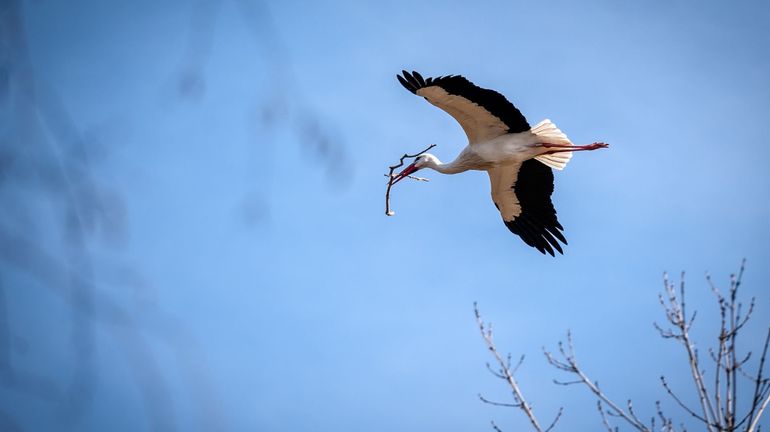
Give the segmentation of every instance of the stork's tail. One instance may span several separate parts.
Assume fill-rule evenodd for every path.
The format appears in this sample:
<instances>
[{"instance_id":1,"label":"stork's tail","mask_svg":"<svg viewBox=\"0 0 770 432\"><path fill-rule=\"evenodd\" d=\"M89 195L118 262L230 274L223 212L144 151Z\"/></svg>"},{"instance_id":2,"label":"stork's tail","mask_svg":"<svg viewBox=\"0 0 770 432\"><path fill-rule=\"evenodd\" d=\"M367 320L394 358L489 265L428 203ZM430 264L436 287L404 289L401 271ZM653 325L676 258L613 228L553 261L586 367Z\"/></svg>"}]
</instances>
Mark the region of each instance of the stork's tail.
<instances>
[{"instance_id":1,"label":"stork's tail","mask_svg":"<svg viewBox=\"0 0 770 432\"><path fill-rule=\"evenodd\" d=\"M553 123L549 119L545 119L532 128L530 132L538 137L538 141L543 143L565 145L573 146L573 144L563 132ZM561 170L565 167L572 157L572 151L570 151L541 155L534 158L553 169Z\"/></svg>"}]
</instances>

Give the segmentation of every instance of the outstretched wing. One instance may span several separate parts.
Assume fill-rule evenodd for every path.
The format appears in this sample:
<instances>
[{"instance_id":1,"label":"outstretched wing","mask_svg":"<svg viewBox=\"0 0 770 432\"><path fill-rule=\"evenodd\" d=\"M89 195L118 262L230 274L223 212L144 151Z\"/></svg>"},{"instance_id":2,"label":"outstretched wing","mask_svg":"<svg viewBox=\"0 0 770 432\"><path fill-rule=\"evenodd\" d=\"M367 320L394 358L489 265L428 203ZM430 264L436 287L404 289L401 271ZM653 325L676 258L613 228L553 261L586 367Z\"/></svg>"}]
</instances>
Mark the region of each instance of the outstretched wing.
<instances>
[{"instance_id":1,"label":"outstretched wing","mask_svg":"<svg viewBox=\"0 0 770 432\"><path fill-rule=\"evenodd\" d=\"M500 212L506 227L513 233L521 237L526 244L535 248L544 254L548 253L554 257L554 250L563 253L559 240L566 246L567 242L562 232L563 228L557 219L556 211L550 198L554 188L553 184L554 180L552 169L533 159L531 159L519 164L497 167L489 170L493 201Z\"/></svg>"},{"instance_id":2,"label":"outstretched wing","mask_svg":"<svg viewBox=\"0 0 770 432\"><path fill-rule=\"evenodd\" d=\"M445 111L457 120L465 132L471 144L487 141L507 133L518 133L530 130L530 126L519 110L502 95L492 90L480 88L461 76L453 75L441 77L424 79L419 73L402 71L404 77L397 75L399 81L408 91L423 97L431 103Z\"/></svg>"}]
</instances>

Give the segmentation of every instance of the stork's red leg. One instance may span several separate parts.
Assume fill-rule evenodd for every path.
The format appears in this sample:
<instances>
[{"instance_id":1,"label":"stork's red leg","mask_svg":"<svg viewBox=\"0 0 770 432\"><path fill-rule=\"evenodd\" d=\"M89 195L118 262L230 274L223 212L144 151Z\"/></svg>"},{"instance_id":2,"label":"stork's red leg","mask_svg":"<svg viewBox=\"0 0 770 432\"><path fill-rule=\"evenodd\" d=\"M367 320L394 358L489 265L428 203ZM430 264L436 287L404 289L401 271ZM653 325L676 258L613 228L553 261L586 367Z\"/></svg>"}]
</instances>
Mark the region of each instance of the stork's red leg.
<instances>
[{"instance_id":1,"label":"stork's red leg","mask_svg":"<svg viewBox=\"0 0 770 432\"><path fill-rule=\"evenodd\" d=\"M561 152L583 151L587 151L594 150L602 148L607 148L609 144L596 142L594 144L575 146L556 144L542 143L541 146L547 148L556 148L559 150L552 150L545 153L546 154L551 154Z\"/></svg>"}]
</instances>

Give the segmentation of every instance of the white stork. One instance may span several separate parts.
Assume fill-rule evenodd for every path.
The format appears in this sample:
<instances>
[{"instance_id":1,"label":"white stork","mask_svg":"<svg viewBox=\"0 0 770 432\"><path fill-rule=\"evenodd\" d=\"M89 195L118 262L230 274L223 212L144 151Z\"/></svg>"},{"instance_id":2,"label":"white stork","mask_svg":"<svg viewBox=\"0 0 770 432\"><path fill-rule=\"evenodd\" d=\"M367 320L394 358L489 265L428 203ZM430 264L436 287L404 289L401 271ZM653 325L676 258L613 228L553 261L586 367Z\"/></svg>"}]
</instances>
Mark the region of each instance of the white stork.
<instances>
[{"instance_id":1,"label":"white stork","mask_svg":"<svg viewBox=\"0 0 770 432\"><path fill-rule=\"evenodd\" d=\"M576 146L547 118L532 128L518 109L502 95L492 90L480 88L461 76L454 75L425 79L417 72L402 71L403 76L397 75L398 80L406 89L445 111L460 123L468 139L468 144L453 162L443 164L435 155L424 153L391 180L393 185L421 168L429 168L444 174L455 174L469 170L486 170L490 178L492 199L508 229L523 239L524 243L554 257L554 250L563 253L560 242L567 244L550 197L554 189L553 169L562 170L571 158L574 151L592 150L608 147L605 143Z\"/></svg>"}]
</instances>

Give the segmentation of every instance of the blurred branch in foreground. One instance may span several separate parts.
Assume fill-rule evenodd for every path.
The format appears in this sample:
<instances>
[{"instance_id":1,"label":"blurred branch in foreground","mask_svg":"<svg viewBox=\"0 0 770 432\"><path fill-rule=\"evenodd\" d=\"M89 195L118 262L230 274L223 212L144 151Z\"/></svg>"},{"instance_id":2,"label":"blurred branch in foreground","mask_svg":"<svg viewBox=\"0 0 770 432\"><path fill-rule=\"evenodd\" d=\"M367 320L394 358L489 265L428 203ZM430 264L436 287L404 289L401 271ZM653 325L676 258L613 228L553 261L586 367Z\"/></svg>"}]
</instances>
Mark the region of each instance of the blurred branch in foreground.
<instances>
[{"instance_id":1,"label":"blurred branch in foreground","mask_svg":"<svg viewBox=\"0 0 770 432\"><path fill-rule=\"evenodd\" d=\"M744 355L738 352L737 337L754 313L755 299L751 299L747 308L737 298L745 267L745 259L736 275L731 275L727 294L723 295L707 274L706 278L718 302L720 323L716 349L709 349L709 355L714 364L712 384L708 385L706 369L700 360L699 354L690 332L697 315L695 311L688 313L685 300L684 272L677 287L664 273L664 293L659 296L669 327L654 324L662 338L675 340L681 344L687 356L688 366L698 401L698 407L691 407L675 392L664 376L659 377L664 390L681 409L702 428L710 432L757 432L761 430L760 421L770 402L770 380L765 371L770 335L769 326L761 348L761 353L754 372L747 371L747 365L752 356L751 350ZM685 423L675 424L674 419L664 413L660 401L656 401L654 413L647 422L637 415L631 400L627 400L624 406L613 401L577 362L571 335L569 331L565 342L558 342L558 354L543 350L550 365L573 376L571 381L553 381L561 386L578 385L587 388L597 400L597 407L603 427L609 432L618 431L619 427L611 425L610 418L619 419L634 430L648 432L660 430L665 432L686 431ZM495 403L482 398L485 403L523 409L535 431L542 430L530 406L526 402L514 376L517 367L510 368L510 356L504 361L493 344L491 329L485 329L475 305L475 312L482 336L500 368L497 372L489 369L496 376L506 381L514 391L513 404ZM751 395L749 401L739 404L739 397L748 393L738 393L739 383L750 384ZM500 430L493 422L493 429Z\"/></svg>"},{"instance_id":2,"label":"blurred branch in foreground","mask_svg":"<svg viewBox=\"0 0 770 432\"><path fill-rule=\"evenodd\" d=\"M99 238L109 241L125 233L125 212L120 196L98 176L92 142L86 138L54 88L36 71L27 42L23 1L0 1L0 110L11 121L0 123L0 231L0 405L0 430L79 430L87 417L99 409L96 399L101 379L117 365L104 363L103 356L109 354L125 363L129 382L136 386L141 413L132 413L138 425L144 424L151 430L173 431L178 428L172 389L163 372L159 351L167 347L177 358L173 365L184 375L183 384L195 407L195 422L206 430L226 430L202 352L190 335L169 315L153 304L121 299L125 291L139 291L138 282L119 276L121 290L102 280L114 273L99 254ZM112 264L115 268L128 269L123 263Z\"/></svg>"},{"instance_id":3,"label":"blurred branch in foreground","mask_svg":"<svg viewBox=\"0 0 770 432\"><path fill-rule=\"evenodd\" d=\"M276 158L276 141L285 140L282 131L290 131L293 140L299 145L313 166L320 166L331 187L345 187L352 175L347 148L335 121L324 115L323 107L314 107L302 87L305 76L296 75L290 48L280 31L285 27L275 21L268 2L263 0L197 0L190 6L189 31L178 69L171 76L172 100L184 102L199 102L211 88L205 72L218 47L215 42L218 31L222 31L222 10L228 6L234 6L243 24L251 36L252 46L246 43L247 57L260 64L261 74L248 78L254 84L245 89L243 97L252 101L244 118L247 123L244 127L250 132L248 164L253 165L249 171L253 177L253 189L248 191L242 199L241 212L244 222L250 225L269 217L275 166L280 167ZM349 166L343 173L338 166Z\"/></svg>"}]
</instances>

